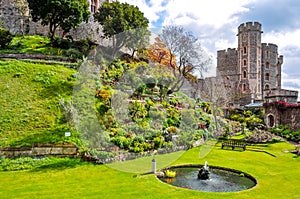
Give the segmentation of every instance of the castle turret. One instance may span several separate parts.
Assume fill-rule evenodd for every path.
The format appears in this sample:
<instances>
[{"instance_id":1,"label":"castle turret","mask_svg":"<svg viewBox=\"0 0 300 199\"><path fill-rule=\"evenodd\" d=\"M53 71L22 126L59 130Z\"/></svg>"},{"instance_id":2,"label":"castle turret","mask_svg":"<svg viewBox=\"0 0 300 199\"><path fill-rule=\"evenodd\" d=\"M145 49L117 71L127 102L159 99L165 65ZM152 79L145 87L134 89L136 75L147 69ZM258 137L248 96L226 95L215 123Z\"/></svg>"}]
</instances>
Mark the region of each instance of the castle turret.
<instances>
[{"instance_id":1,"label":"castle turret","mask_svg":"<svg viewBox=\"0 0 300 199\"><path fill-rule=\"evenodd\" d=\"M238 49L233 49L229 48L226 50L222 50L218 51L217 64L217 76L222 77L226 89L235 88L235 92L229 91L236 96L236 103L243 105L253 102L257 102L277 100L285 100L291 103L295 103L297 100L298 92L292 91L286 91L281 88L281 72L283 61L283 56L278 54L278 49L277 45L270 43L261 43L262 27L260 23L256 22L249 22L243 23L238 27Z\"/></svg>"},{"instance_id":2,"label":"castle turret","mask_svg":"<svg viewBox=\"0 0 300 199\"><path fill-rule=\"evenodd\" d=\"M271 89L281 89L281 66L283 62L283 56L278 56L278 49L277 45L269 43L263 43L262 46L262 69L263 73L262 78L264 83L263 86L263 91L267 91Z\"/></svg>"},{"instance_id":3,"label":"castle turret","mask_svg":"<svg viewBox=\"0 0 300 199\"><path fill-rule=\"evenodd\" d=\"M262 87L261 74L262 76L261 67L261 35L262 31L261 28L261 24L257 22L249 22L241 24L238 28L238 53L239 61L238 66L240 73L240 80L239 87L244 95L249 101L249 98L257 100L262 100Z\"/></svg>"}]
</instances>

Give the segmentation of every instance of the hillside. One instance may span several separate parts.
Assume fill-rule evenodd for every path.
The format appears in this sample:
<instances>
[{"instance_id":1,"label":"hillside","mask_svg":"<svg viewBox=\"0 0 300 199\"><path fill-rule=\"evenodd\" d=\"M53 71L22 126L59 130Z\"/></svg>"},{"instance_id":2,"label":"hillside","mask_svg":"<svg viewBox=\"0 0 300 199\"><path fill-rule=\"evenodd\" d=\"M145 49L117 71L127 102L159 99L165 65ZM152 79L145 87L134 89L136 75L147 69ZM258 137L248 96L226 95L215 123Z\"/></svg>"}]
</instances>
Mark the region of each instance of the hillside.
<instances>
[{"instance_id":1,"label":"hillside","mask_svg":"<svg viewBox=\"0 0 300 199\"><path fill-rule=\"evenodd\" d=\"M65 132L71 130L65 120L64 114L60 107L59 102L60 99L66 99L71 96L74 82L74 75L76 71L59 64L35 63L13 60L0 60L0 147L13 146L29 146L33 143L55 143L76 142L76 133L69 138L65 137Z\"/></svg>"}]
</instances>

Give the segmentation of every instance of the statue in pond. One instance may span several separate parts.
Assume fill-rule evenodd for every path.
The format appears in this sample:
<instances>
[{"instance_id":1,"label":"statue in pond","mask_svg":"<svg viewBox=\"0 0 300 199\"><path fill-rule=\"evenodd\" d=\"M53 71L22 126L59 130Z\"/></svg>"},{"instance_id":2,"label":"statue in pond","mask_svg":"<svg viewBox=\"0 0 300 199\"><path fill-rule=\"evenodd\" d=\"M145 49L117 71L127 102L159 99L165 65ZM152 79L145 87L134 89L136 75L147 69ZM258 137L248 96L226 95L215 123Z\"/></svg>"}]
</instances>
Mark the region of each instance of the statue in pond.
<instances>
[{"instance_id":1,"label":"statue in pond","mask_svg":"<svg viewBox=\"0 0 300 199\"><path fill-rule=\"evenodd\" d=\"M207 164L207 161L206 161L204 166L199 170L198 175L198 179L202 180L206 180L209 179L209 173L210 175L209 170L209 168Z\"/></svg>"}]
</instances>

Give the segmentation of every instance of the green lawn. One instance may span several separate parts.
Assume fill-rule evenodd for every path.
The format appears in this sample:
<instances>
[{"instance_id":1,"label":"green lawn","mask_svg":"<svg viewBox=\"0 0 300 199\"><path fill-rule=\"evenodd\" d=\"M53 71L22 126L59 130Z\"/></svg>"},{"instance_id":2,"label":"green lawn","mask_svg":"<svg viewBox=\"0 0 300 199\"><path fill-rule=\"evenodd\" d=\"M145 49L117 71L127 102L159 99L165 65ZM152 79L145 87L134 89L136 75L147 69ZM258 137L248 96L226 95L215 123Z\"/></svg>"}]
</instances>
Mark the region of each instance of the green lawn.
<instances>
[{"instance_id":1,"label":"green lawn","mask_svg":"<svg viewBox=\"0 0 300 199\"><path fill-rule=\"evenodd\" d=\"M30 146L34 143L55 143L64 142L65 137L63 132L70 131L64 117L64 112L59 105L59 101L63 99L68 99L72 95L73 87L75 80L73 76L77 71L63 66L59 64L33 63L23 61L11 60L0 60L0 142L0 146Z\"/></svg>"},{"instance_id":2,"label":"green lawn","mask_svg":"<svg viewBox=\"0 0 300 199\"><path fill-rule=\"evenodd\" d=\"M233 193L208 193L170 186L159 181L153 174L147 175L136 175L137 172L151 171L151 157L120 163L104 165L80 164L76 166L48 169L42 169L30 171L10 172L0 172L1 179L0 184L0 198L110 198L198 198L225 198L232 199L239 198L248 199L259 198L263 199L267 198L280 199L296 199L300 198L299 187L300 189L299 173L300 159L292 154L283 151L294 149L294 146L287 143L280 143L268 145L262 145L250 146L245 152L236 150L222 150L219 142L204 158L201 154L202 147L200 147L189 150L182 154L178 153L165 155L156 157L157 161L158 167L165 167L168 163L172 165L193 163L202 164L206 161L211 165L234 168L253 175L258 181L258 185L249 190ZM259 150L266 151L276 156L276 158L266 153L254 151Z\"/></svg>"}]
</instances>

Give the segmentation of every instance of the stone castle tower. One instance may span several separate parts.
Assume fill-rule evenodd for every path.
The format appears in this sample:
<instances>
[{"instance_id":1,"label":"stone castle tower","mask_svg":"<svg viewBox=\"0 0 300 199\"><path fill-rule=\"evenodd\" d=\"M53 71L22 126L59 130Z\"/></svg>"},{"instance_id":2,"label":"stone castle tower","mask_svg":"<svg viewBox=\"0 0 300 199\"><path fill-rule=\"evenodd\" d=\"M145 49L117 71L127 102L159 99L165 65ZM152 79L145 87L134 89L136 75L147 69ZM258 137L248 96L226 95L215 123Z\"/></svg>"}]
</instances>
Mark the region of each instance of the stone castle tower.
<instances>
[{"instance_id":1,"label":"stone castle tower","mask_svg":"<svg viewBox=\"0 0 300 199\"><path fill-rule=\"evenodd\" d=\"M289 91L281 89L281 69L283 61L283 56L278 54L278 48L276 44L261 43L262 28L261 24L257 22L248 22L241 24L238 28L238 47L233 49L229 48L226 50L221 50L217 52L217 76L222 78L225 84L232 89L236 96L239 96L239 104L247 104L253 102L262 102L267 99L276 98L275 100L281 99L283 98L291 102L296 102L298 93L295 91Z\"/></svg>"}]
</instances>

